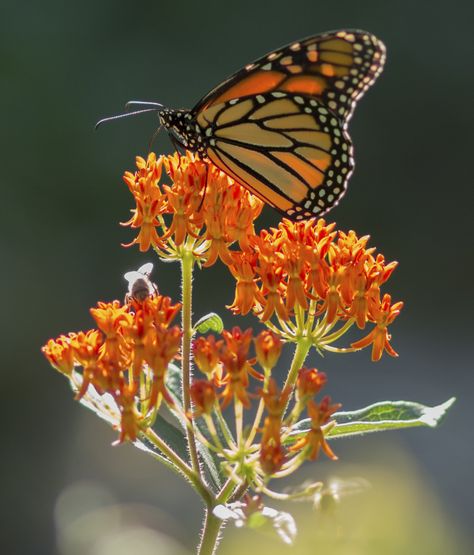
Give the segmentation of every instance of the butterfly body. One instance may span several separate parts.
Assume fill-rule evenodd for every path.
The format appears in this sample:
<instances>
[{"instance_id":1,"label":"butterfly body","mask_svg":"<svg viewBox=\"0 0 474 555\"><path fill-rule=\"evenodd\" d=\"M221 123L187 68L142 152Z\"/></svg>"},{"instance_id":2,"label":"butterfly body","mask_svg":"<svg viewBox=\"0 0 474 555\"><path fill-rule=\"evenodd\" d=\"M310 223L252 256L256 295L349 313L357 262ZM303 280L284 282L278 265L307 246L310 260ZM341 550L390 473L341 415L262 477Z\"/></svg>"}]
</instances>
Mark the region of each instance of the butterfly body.
<instances>
[{"instance_id":1,"label":"butterfly body","mask_svg":"<svg viewBox=\"0 0 474 555\"><path fill-rule=\"evenodd\" d=\"M190 110L157 109L161 125L167 130L173 143L212 161L221 170L291 219L299 220L313 216L321 216L335 206L343 195L354 166L352 144L347 128L357 102L382 71L385 60L385 46L375 36L364 31L342 30L313 36L280 48L249 64L214 88Z\"/></svg>"}]
</instances>

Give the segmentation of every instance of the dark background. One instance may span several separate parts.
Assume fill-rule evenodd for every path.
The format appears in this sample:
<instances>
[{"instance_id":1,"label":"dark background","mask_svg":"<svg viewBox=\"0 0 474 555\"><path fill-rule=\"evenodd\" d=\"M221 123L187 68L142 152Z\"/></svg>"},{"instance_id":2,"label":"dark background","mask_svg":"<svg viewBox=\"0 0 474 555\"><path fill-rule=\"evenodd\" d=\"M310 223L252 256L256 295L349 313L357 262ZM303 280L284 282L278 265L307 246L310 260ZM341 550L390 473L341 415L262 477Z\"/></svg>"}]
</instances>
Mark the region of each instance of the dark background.
<instances>
[{"instance_id":1,"label":"dark background","mask_svg":"<svg viewBox=\"0 0 474 555\"><path fill-rule=\"evenodd\" d=\"M154 115L118 122L93 133L95 120L119 112L127 99L157 100L171 107L190 107L215 84L246 63L287 42L334 28L363 28L379 36L387 45L388 59L383 75L358 106L350 128L356 151L356 170L345 198L329 216L341 228L372 235L372 243L389 259L401 262L386 291L407 303L402 315L392 327L393 344L401 357L371 364L368 352L311 361L329 374L331 394L349 410L386 398L416 400L433 406L454 395L459 399L441 428L393 432L383 439L369 438L336 446L342 461L363 465L379 461L397 473L386 446L405 454L459 537L469 538L474 511L472 476L474 461L473 435L472 292L472 103L473 71L472 2L288 1L126 2L117 0L72 2L3 0L0 8L1 214L2 367L0 393L2 424L0 547L2 554L57 554L53 513L57 497L71 484L84 479L100 485L121 503L151 504L159 512L153 526L192 547L199 527L199 501L179 480L130 447L110 448L114 434L74 401L66 383L43 359L39 347L51 336L92 326L87 309L98 301L124 297L123 273L153 258L119 246L133 237L117 223L127 219L132 201L120 178L124 170L133 168L135 154L144 154L157 122ZM226 270L217 267L197 276L195 310L197 315L213 310L223 313L233 294ZM155 263L155 276L162 292L178 297L178 268ZM163 135L154 145L157 152L168 152L172 149ZM275 225L279 216L267 208L265 223Z\"/></svg>"}]
</instances>

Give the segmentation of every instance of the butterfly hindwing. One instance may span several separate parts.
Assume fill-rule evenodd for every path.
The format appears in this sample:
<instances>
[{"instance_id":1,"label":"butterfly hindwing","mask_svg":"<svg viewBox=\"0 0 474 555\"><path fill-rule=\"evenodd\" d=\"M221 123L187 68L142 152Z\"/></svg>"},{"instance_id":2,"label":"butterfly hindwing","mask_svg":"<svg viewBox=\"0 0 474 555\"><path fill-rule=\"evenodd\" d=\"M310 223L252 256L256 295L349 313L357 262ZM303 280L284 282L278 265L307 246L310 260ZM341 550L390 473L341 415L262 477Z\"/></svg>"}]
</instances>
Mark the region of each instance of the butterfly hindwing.
<instances>
[{"instance_id":1,"label":"butterfly hindwing","mask_svg":"<svg viewBox=\"0 0 474 555\"><path fill-rule=\"evenodd\" d=\"M351 31L346 30L326 33L295 42L272 52L250 64L230 77L207 94L192 111L195 116L202 111L236 98L278 91L311 96L318 99L345 123L350 119L357 101L373 83L382 70L385 60L385 48L382 42L373 35L364 31Z\"/></svg>"},{"instance_id":2,"label":"butterfly hindwing","mask_svg":"<svg viewBox=\"0 0 474 555\"><path fill-rule=\"evenodd\" d=\"M343 194L353 166L351 142L340 121L318 98L283 92L273 92L229 100L218 105L213 104L199 113L196 120L208 142L207 155L215 165L259 196L263 200L295 220L323 214L335 205Z\"/></svg>"}]
</instances>

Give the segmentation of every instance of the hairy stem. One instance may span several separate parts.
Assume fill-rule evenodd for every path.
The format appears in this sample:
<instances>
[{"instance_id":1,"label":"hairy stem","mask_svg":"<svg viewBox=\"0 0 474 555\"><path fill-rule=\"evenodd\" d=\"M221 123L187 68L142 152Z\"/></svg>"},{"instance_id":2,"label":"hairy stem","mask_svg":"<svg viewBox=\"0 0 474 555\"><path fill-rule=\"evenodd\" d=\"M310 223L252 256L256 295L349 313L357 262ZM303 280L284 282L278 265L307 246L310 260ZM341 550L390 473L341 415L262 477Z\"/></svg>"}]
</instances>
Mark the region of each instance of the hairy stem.
<instances>
[{"instance_id":1,"label":"hairy stem","mask_svg":"<svg viewBox=\"0 0 474 555\"><path fill-rule=\"evenodd\" d=\"M294 353L292 362L283 389L289 388L294 386L298 375L298 372L303 366L309 351L311 347L311 340L307 337L303 336L298 339L297 345ZM291 394L288 398L285 410L283 412L283 416L288 408L289 403L291 399Z\"/></svg>"},{"instance_id":2,"label":"hairy stem","mask_svg":"<svg viewBox=\"0 0 474 555\"><path fill-rule=\"evenodd\" d=\"M198 548L198 555L213 555L216 551L219 539L219 533L223 523L223 521L215 516L212 511L212 506L208 506L206 513L200 544Z\"/></svg>"},{"instance_id":3,"label":"hairy stem","mask_svg":"<svg viewBox=\"0 0 474 555\"><path fill-rule=\"evenodd\" d=\"M287 386L293 387L295 383L297 378L298 372L303 366L311 346L311 340L306 337L301 337L298 341L293 357L293 358L287 378L285 382L284 388L289 387Z\"/></svg>"},{"instance_id":4,"label":"hairy stem","mask_svg":"<svg viewBox=\"0 0 474 555\"><path fill-rule=\"evenodd\" d=\"M182 362L182 381L183 407L186 414L190 413L191 409L190 387L191 377L191 344L193 332L192 325L192 278L194 262L192 250L185 248L182 253L181 260L182 284L182 344L181 348ZM186 428L187 440L189 453L192 469L200 476L200 468L196 445L196 441L192 426Z\"/></svg>"}]
</instances>

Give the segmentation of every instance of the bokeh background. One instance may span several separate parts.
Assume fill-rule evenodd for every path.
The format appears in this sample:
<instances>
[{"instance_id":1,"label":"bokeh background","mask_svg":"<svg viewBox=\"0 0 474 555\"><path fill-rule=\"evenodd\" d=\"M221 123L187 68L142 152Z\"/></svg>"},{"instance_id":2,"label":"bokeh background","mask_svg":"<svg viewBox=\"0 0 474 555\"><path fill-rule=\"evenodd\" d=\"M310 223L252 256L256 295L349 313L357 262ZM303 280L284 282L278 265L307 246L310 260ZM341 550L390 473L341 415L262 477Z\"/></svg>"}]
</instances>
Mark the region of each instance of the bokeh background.
<instances>
[{"instance_id":1,"label":"bokeh background","mask_svg":"<svg viewBox=\"0 0 474 555\"><path fill-rule=\"evenodd\" d=\"M335 553L472 553L474 443L473 439L472 284L472 170L473 4L468 0L411 2L286 0L229 2L85 0L81 2L2 0L0 7L1 221L2 356L0 398L2 417L0 515L0 552L43 555L155 553L182 553L194 546L200 525L200 503L191 490L169 472L129 446L110 447L115 434L74 401L65 381L43 361L39 347L51 336L92 326L87 310L100 299L124 298L124 273L150 260L150 256L119 246L132 238L117 222L127 220L132 201L120 177L146 149L157 123L154 114L118 122L93 133L95 120L120 111L127 99L157 100L171 107L189 107L225 76L264 53L290 41L335 28L364 28L378 35L388 46L388 62L381 78L361 102L351 123L357 166L344 200L328 217L342 228L372 235L372 243L388 258L401 262L388 287L396 299L403 299L407 305L392 329L394 345L401 357L371 364L368 352L311 361L329 374L329 392L349 410L383 399L409 399L435 406L453 395L459 399L439 430L417 429L335 445L341 462L309 465L302 474L313 479L332 475L364 477L373 483L370 495L347 498L327 534L326 518L303 504L296 507L302 531L299 553L325 549ZM232 300L231 282L226 271L217 267L196 276L195 314L218 311L232 324L223 306ZM272 538L262 545L255 531L233 531L222 545L225 553L279 548ZM178 274L175 266L157 264L155 276L162 292L178 297ZM157 152L170 152L170 143L161 135L154 145ZM267 208L263 223L276 224L279 216Z\"/></svg>"}]
</instances>

